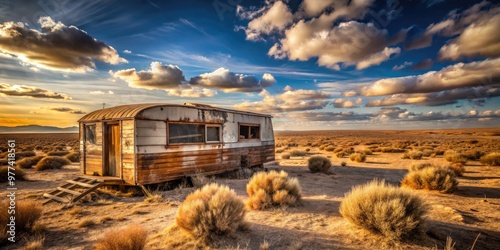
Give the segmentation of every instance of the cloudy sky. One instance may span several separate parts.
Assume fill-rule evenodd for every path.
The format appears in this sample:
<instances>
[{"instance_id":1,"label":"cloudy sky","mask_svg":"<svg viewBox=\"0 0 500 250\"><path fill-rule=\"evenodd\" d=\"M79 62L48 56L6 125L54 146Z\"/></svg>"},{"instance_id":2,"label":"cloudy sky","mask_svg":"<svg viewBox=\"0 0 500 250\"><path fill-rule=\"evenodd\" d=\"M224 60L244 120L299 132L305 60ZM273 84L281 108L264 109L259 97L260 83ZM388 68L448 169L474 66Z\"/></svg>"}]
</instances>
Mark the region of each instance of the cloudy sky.
<instances>
[{"instance_id":1,"label":"cloudy sky","mask_svg":"<svg viewBox=\"0 0 500 250\"><path fill-rule=\"evenodd\" d=\"M355 0L249 1L237 0L185 1L136 0L132 1L104 0L82 1L53 0L0 1L0 126L41 125L64 127L77 125L76 121L84 114L100 108L133 103L161 102L178 104L193 102L272 114L276 130L351 129L413 129L487 127L498 126L500 118L500 4L496 1L444 0L399 1Z\"/></svg>"}]
</instances>

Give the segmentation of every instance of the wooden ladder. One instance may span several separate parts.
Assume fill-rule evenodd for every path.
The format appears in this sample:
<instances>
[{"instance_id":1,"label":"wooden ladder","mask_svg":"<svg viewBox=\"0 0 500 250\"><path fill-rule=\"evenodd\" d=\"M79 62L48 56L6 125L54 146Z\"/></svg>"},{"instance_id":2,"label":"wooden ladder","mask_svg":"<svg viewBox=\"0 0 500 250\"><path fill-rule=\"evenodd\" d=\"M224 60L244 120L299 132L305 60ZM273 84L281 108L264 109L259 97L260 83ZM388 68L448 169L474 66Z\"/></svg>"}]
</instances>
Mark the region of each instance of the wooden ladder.
<instances>
[{"instance_id":1,"label":"wooden ladder","mask_svg":"<svg viewBox=\"0 0 500 250\"><path fill-rule=\"evenodd\" d=\"M71 203L76 201L80 199L96 189L103 184L103 181L90 178L82 177L78 177L72 180L69 180L64 184L58 187L54 190L48 193L44 193L43 197L50 198L42 203L44 204L48 203L52 201L55 201L63 203Z\"/></svg>"}]
</instances>

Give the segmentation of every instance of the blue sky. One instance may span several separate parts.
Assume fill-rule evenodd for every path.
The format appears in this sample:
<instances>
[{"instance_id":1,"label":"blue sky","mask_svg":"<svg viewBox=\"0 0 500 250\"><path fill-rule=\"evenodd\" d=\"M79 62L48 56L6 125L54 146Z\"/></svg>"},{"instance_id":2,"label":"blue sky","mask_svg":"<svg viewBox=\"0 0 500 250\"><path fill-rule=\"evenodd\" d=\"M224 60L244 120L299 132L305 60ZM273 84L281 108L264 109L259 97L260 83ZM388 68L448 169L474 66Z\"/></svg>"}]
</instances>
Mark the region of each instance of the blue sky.
<instances>
[{"instance_id":1,"label":"blue sky","mask_svg":"<svg viewBox=\"0 0 500 250\"><path fill-rule=\"evenodd\" d=\"M77 125L76 121L84 114L100 108L133 103L160 102L179 104L193 102L272 114L276 130L348 129L415 129L485 127L497 126L500 118L500 5L493 1L462 1L440 0L406 1L341 0L261 1L218 0L212 1L75 1L48 0L44 1L0 1L0 126L13 126L34 124L65 127Z\"/></svg>"}]
</instances>

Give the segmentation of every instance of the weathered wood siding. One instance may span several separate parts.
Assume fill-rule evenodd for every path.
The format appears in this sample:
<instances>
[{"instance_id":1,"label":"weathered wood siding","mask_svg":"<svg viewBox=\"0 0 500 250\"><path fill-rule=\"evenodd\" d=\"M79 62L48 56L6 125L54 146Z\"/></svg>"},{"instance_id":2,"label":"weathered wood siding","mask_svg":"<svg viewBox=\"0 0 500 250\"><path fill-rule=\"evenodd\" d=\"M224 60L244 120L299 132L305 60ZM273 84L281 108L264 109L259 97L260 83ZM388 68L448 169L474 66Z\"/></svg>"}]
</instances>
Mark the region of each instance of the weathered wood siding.
<instances>
[{"instance_id":1,"label":"weathered wood siding","mask_svg":"<svg viewBox=\"0 0 500 250\"><path fill-rule=\"evenodd\" d=\"M135 122L132 120L122 120L121 123L121 127L122 135L121 140L122 158L122 165L121 169L122 173L122 178L126 184L135 184L135 128L134 130Z\"/></svg>"},{"instance_id":2,"label":"weathered wood siding","mask_svg":"<svg viewBox=\"0 0 500 250\"><path fill-rule=\"evenodd\" d=\"M103 161L102 157L103 145L103 133L102 122L98 122L94 123L90 123L89 125L94 124L96 125L96 143L94 144L85 143L85 175L93 175L95 172L102 176L103 164L102 166Z\"/></svg>"}]
</instances>

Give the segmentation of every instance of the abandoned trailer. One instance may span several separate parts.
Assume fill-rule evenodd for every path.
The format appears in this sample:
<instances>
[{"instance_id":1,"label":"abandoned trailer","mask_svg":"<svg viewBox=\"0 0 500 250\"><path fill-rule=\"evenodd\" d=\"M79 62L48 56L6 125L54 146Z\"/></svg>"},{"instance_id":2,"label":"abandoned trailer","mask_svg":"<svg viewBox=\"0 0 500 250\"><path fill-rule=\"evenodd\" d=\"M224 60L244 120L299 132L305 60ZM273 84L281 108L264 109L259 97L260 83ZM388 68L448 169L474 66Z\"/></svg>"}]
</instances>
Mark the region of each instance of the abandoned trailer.
<instances>
[{"instance_id":1,"label":"abandoned trailer","mask_svg":"<svg viewBox=\"0 0 500 250\"><path fill-rule=\"evenodd\" d=\"M195 174L216 174L234 170L244 167L255 167L274 160L274 137L271 116L262 114L218 108L200 104L173 105L169 104L136 104L119 106L97 110L86 115L79 120L80 137L81 173L88 176L104 176L107 181L114 180L117 184L134 185L154 184L176 179Z\"/></svg>"}]
</instances>

